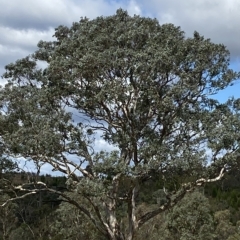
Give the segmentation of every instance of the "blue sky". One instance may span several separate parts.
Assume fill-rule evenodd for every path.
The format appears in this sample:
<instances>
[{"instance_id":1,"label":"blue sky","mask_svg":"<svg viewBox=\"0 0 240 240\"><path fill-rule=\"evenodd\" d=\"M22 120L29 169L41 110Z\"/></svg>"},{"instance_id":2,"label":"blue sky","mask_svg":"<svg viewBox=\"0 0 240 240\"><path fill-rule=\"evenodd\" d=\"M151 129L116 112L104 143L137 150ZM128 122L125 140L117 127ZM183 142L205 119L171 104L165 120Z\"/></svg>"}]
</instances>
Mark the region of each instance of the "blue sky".
<instances>
[{"instance_id":1,"label":"blue sky","mask_svg":"<svg viewBox=\"0 0 240 240\"><path fill-rule=\"evenodd\" d=\"M11 62L28 55L34 51L39 40L51 40L54 33L54 28L60 25L65 25L69 26L74 22L78 21L82 17L86 16L91 19L101 15L113 15L119 7L128 11L130 15L137 14L139 15L158 19L160 24L167 23L172 23L181 27L187 36L191 36L195 30L207 38L211 38L213 42L222 43L227 46L231 54L231 66L235 71L240 71L240 46L239 42L240 36L240 29L239 25L240 21L240 0L153 0L71 0L9 0L11 1L0 0L0 76L4 71L4 66ZM235 85L223 91L215 97L221 101L225 101L231 96L240 97L240 85L238 80ZM101 142L103 148L105 142ZM1 80L1 84L5 83ZM46 168L45 172L50 168Z\"/></svg>"}]
</instances>

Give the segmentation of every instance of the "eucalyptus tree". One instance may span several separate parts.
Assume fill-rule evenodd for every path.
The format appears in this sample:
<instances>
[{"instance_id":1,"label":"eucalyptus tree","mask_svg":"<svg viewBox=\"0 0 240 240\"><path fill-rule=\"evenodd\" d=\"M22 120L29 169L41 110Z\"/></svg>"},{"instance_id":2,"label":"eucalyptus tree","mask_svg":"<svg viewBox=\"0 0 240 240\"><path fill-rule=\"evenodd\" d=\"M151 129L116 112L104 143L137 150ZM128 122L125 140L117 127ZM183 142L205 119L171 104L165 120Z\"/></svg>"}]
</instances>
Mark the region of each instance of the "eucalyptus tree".
<instances>
[{"instance_id":1,"label":"eucalyptus tree","mask_svg":"<svg viewBox=\"0 0 240 240\"><path fill-rule=\"evenodd\" d=\"M239 147L239 133L240 125L239 116L240 100L231 99L223 105L211 97L235 82L240 75L229 68L230 54L224 45L214 43L195 32L192 37L187 38L181 29L171 24L160 25L157 20L138 16L130 16L120 8L113 16L101 17L91 20L84 18L68 27L60 26L55 29L54 42L39 41L38 50L31 55L6 66L6 72L3 77L9 81L1 91L2 110L4 113L1 120L5 127L1 134L8 153L15 156L20 156L34 161L39 170L43 164L49 163L56 170L67 175L68 189L86 200L89 204L84 204L66 194L61 193L64 199L78 208L104 237L111 239L133 239L136 232L145 223L167 209L171 208L189 191L204 183L221 179L227 169L234 166ZM166 195L166 200L163 205L145 211L140 216L136 215L137 199L141 183L150 179L153 173L162 177L162 187ZM186 181L181 183L173 192L166 188L168 182L175 173L187 176ZM37 66L40 61L44 61L46 67L42 69ZM106 149L99 150L99 143L105 142ZM124 217L120 209L126 209ZM54 191L43 185L45 190ZM41 190L34 188L33 193Z\"/></svg>"}]
</instances>

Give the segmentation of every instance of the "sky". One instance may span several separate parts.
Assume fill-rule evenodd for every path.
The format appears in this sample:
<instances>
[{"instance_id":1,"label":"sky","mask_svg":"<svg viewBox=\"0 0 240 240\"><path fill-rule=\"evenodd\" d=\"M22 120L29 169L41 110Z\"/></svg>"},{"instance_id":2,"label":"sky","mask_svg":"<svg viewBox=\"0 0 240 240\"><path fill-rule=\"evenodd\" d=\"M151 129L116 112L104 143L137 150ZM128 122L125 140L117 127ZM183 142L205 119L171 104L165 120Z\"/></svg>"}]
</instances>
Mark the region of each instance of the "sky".
<instances>
[{"instance_id":1,"label":"sky","mask_svg":"<svg viewBox=\"0 0 240 240\"><path fill-rule=\"evenodd\" d=\"M4 66L28 55L34 52L37 48L37 43L41 40L53 40L54 29L60 25L71 26L72 22L79 21L80 18L85 16L91 19L101 16L113 15L119 7L127 10L130 15L136 14L146 17L157 18L161 24L168 23L172 23L180 27L185 32L187 37L192 35L195 30L206 38L210 38L214 43L222 43L227 46L231 54L231 66L235 71L240 71L240 46L239 42L240 36L240 29L239 25L240 21L240 0L136 0L53 0L8 0L0 0L0 77L4 72ZM216 98L224 102L229 96L240 97L240 85L238 80L235 85L218 94ZM0 84L5 83L0 78ZM104 142L99 143L104 147Z\"/></svg>"}]
</instances>

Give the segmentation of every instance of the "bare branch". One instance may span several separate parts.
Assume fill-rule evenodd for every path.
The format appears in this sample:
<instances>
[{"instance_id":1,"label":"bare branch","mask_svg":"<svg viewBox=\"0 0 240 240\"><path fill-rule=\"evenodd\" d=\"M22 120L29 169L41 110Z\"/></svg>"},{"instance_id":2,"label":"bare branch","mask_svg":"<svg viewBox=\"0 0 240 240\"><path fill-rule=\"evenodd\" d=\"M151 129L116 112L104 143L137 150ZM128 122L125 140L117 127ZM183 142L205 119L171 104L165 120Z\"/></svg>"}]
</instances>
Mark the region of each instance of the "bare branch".
<instances>
[{"instance_id":1,"label":"bare branch","mask_svg":"<svg viewBox=\"0 0 240 240\"><path fill-rule=\"evenodd\" d=\"M0 207L4 207L6 205L10 202L15 201L19 199L22 199L28 196L36 194L39 192L44 191L48 191L56 194L62 197L63 198L69 203L75 206L88 217L95 226L102 234L106 235L106 227L104 230L102 227L94 217L88 210L66 194L62 192L52 189L48 188L45 183L41 182L37 182L37 184L44 186L44 188L36 189L28 190L30 189L26 189L23 187L30 184L26 184L20 185L15 187L15 190L26 191L27 191L27 193L22 195L23 196L18 196L9 199L3 203ZM33 186L36 184L32 184Z\"/></svg>"},{"instance_id":2,"label":"bare branch","mask_svg":"<svg viewBox=\"0 0 240 240\"><path fill-rule=\"evenodd\" d=\"M223 168L221 170L218 176L212 179L207 179L203 178L199 179L196 181L196 185L200 186L204 183L208 183L218 181L222 178L223 178L224 175L226 170L227 165L225 164Z\"/></svg>"},{"instance_id":3,"label":"bare branch","mask_svg":"<svg viewBox=\"0 0 240 240\"><path fill-rule=\"evenodd\" d=\"M19 199L22 199L30 195L36 194L38 192L34 191L32 191L30 192L25 194L21 196L16 197L8 199L9 200L5 201L6 202L1 205L0 206L0 207L4 207L5 206L10 202L15 201Z\"/></svg>"},{"instance_id":4,"label":"bare branch","mask_svg":"<svg viewBox=\"0 0 240 240\"><path fill-rule=\"evenodd\" d=\"M196 187L200 186L204 183L208 183L218 181L224 176L224 172L226 169L226 165L224 165L224 166L221 170L218 176L212 179L208 179L202 178L198 180L195 182L191 182L183 184L182 183L182 187L175 195L171 196L168 195L167 198L168 199L167 203L164 204L158 208L152 211L148 212L139 218L138 223L138 227L140 227L146 222L152 218L156 216L162 212L174 206L185 196L187 192L189 192L193 191Z\"/></svg>"}]
</instances>

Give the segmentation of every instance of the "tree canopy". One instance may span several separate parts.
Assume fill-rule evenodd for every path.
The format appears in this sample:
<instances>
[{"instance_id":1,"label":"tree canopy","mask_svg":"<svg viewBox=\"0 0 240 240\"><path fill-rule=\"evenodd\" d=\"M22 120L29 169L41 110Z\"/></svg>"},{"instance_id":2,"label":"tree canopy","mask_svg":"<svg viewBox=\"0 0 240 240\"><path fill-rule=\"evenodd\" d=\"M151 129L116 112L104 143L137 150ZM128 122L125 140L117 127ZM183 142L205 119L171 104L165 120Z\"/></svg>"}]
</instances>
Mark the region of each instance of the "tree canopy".
<instances>
[{"instance_id":1,"label":"tree canopy","mask_svg":"<svg viewBox=\"0 0 240 240\"><path fill-rule=\"evenodd\" d=\"M133 239L135 234L142 225L163 211L172 207L183 198L186 193L203 184L219 180L228 171L237 166L239 150L240 111L240 100L231 98L225 103L219 103L213 96L233 83L239 78L240 74L229 68L230 58L229 52L224 45L214 43L195 32L192 37L187 38L182 30L172 24L161 24L155 19L129 15L126 11L119 9L114 16L101 17L91 20L84 18L68 27L60 26L55 29L54 42L39 41L37 50L33 54L8 65L3 76L8 82L0 92L1 107L0 132L5 155L21 156L28 160L33 160L39 172L42 165L47 163L53 166L53 170L66 174L69 193L73 192L75 197L65 194L61 195L65 200L77 207L102 235L110 239ZM136 212L141 184L157 175L162 179L162 188L166 196L166 200L159 208L146 210L139 217ZM105 142L106 148L98 151L97 139ZM176 184L175 175L184 176L186 181ZM119 208L126 208L126 216L119 215ZM85 200L80 202L75 199L78 194ZM46 67L39 69L39 62L44 62ZM45 190L52 191L44 184L39 182Z\"/></svg>"}]
</instances>

